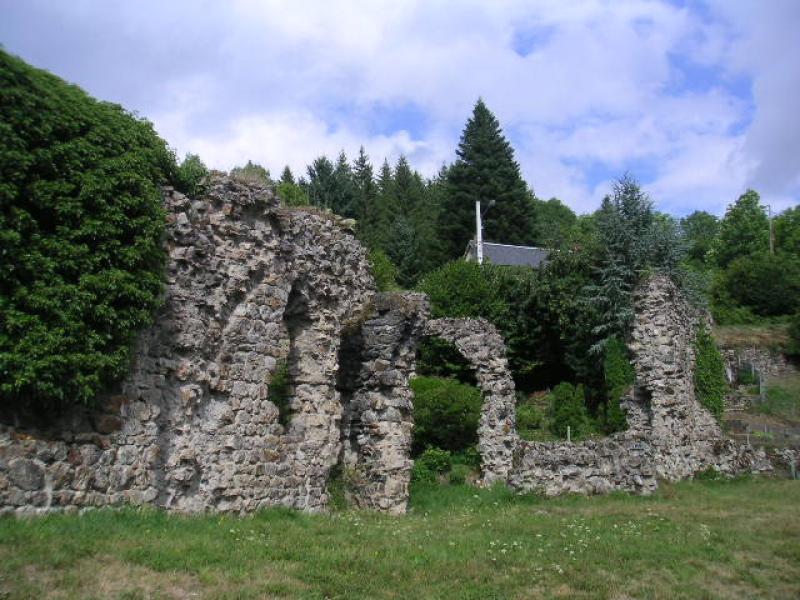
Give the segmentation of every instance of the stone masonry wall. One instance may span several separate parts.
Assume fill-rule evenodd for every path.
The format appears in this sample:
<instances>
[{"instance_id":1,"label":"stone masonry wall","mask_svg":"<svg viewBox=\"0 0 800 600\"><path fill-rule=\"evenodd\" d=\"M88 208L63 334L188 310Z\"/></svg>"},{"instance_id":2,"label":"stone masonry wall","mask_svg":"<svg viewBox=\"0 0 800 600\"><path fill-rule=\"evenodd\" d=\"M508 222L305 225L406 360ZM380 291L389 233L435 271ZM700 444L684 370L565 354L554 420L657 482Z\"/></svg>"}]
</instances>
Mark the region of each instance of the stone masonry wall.
<instances>
[{"instance_id":1,"label":"stone masonry wall","mask_svg":"<svg viewBox=\"0 0 800 600\"><path fill-rule=\"evenodd\" d=\"M276 504L317 511L325 506L328 473L339 457L342 406L336 386L340 333L349 321L359 318L375 293L364 251L338 217L314 211L281 209L269 190L245 186L225 177L215 177L204 195L194 201L170 189L164 195L169 217L167 247L169 254L165 303L152 328L140 337L132 372L99 415L73 415L43 431L28 426L18 415L5 415L0 426L0 511L25 512L104 505L122 502L146 503L186 511L221 510L245 511ZM287 363L291 375L290 422L280 424L278 407L269 400L269 382L279 363Z\"/></svg>"},{"instance_id":2,"label":"stone masonry wall","mask_svg":"<svg viewBox=\"0 0 800 600\"><path fill-rule=\"evenodd\" d=\"M478 429L478 447L482 460L482 483L487 484L506 481L512 465L513 454L517 440L516 432L514 383L508 368L504 341L493 325L484 319L438 319L427 322L424 335L438 337L453 344L474 368L478 385L484 399Z\"/></svg>"},{"instance_id":3,"label":"stone masonry wall","mask_svg":"<svg viewBox=\"0 0 800 600\"><path fill-rule=\"evenodd\" d=\"M139 337L130 376L92 412L74 411L42 426L23 413L0 406L0 513L24 514L128 503L153 505L180 511L250 511L275 504L315 512L328 506L330 477L337 471L355 505L395 513L404 513L408 499L413 402L409 381L414 374L416 348L421 337L436 336L454 344L474 368L484 401L478 432L483 484L506 482L519 491L599 493L619 489L648 494L660 479L686 478L710 466L729 474L770 468L763 455L724 439L718 425L694 398L692 342L698 318L669 280L655 276L638 292L631 346L637 381L622 403L629 429L605 439L574 444L519 441L515 428L514 385L508 369L503 340L492 325L481 319L429 319L428 301L422 294L377 294L363 248L355 239L346 220L314 209L283 209L268 189L241 184L223 175L213 175L203 195L195 200L166 189L168 265L164 304L152 327ZM288 392L281 397L270 383L281 371L287 375Z\"/></svg>"},{"instance_id":4,"label":"stone masonry wall","mask_svg":"<svg viewBox=\"0 0 800 600\"><path fill-rule=\"evenodd\" d=\"M636 376L633 390L620 402L628 420L628 429L607 438L576 443L545 443L519 442L509 483L514 488L524 491L540 491L550 495L566 492L594 493L620 489L641 493L655 491L659 479L675 480L688 477L710 466L728 474L771 469L763 453L725 439L717 422L697 401L694 390L694 336L702 318L685 300L673 283L663 276L655 276L639 289L635 297L636 316L630 343Z\"/></svg>"},{"instance_id":5,"label":"stone masonry wall","mask_svg":"<svg viewBox=\"0 0 800 600\"><path fill-rule=\"evenodd\" d=\"M0 410L0 512L31 513L129 503L147 503L177 511L249 511L276 504L315 512L327 507L331 475L337 469L356 505L396 513L404 512L408 501L413 398L409 383L414 374L417 343L424 335L437 335L453 342L475 367L485 400L479 433L485 481L506 480L514 441L514 394L502 340L490 323L463 319L430 321L427 299L421 294L376 294L363 249L341 218L313 209L282 209L270 190L241 184L216 174L201 197L194 199L166 189L168 266L164 305L151 328L140 336L130 375L96 412L74 411L42 427L22 414ZM272 397L270 383L277 372L287 373L288 397Z\"/></svg>"}]
</instances>

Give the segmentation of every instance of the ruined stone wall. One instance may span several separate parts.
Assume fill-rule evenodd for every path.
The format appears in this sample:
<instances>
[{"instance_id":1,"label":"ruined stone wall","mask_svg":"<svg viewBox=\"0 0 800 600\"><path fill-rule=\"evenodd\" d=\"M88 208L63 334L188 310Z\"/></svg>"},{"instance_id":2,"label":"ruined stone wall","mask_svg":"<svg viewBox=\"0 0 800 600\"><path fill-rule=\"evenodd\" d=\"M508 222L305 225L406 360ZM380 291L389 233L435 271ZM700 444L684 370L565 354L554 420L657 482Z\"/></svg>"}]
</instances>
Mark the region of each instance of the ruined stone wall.
<instances>
[{"instance_id":1,"label":"ruined stone wall","mask_svg":"<svg viewBox=\"0 0 800 600\"><path fill-rule=\"evenodd\" d=\"M710 467L729 474L770 469L764 453L725 439L719 426L710 413L699 404L694 393L694 337L703 315L699 314L688 304L674 284L664 276L656 276L647 281L637 292L635 298L635 320L630 343L636 376L633 388L620 404L627 416L628 429L604 439L573 443L545 443L519 442L509 483L518 490L543 492L552 495L565 492L598 493L617 489L646 494L655 490L659 479L674 480L685 478Z\"/></svg>"},{"instance_id":2,"label":"ruined stone wall","mask_svg":"<svg viewBox=\"0 0 800 600\"><path fill-rule=\"evenodd\" d=\"M407 508L414 398L410 386L419 339L434 336L453 343L472 365L484 400L478 432L483 484L506 482L519 491L600 493L619 488L645 494L656 488L658 478L679 479L711 466L728 473L767 468L763 455L723 439L719 426L694 398L692 342L698 319L670 281L656 276L638 292L631 347L637 382L621 404L627 415L629 429L606 439L572 444L519 441L515 429L514 385L509 372L503 340L492 325L482 319L430 319L427 299L421 294L376 294L363 249L342 219L314 209L283 209L269 190L241 184L217 174L201 197L192 200L170 189L166 190L168 267L164 303L152 327L140 335L130 375L96 412L76 411L42 425L0 406L0 513L30 513L128 503L149 504L180 511L249 511L277 504L315 512L328 506L332 474L337 474L355 505L400 514ZM282 397L270 383L283 371L289 387Z\"/></svg>"},{"instance_id":3,"label":"ruined stone wall","mask_svg":"<svg viewBox=\"0 0 800 600\"><path fill-rule=\"evenodd\" d=\"M215 177L203 197L193 200L168 189L165 198L168 213L167 248L169 253L165 302L153 327L140 337L131 374L99 415L73 414L44 430L33 428L17 415L6 415L0 429L0 510L20 512L132 502L190 511L215 510L247 511L274 503L314 511L325 506L328 473L340 454L342 405L336 385L341 330L365 311L375 291L364 251L338 217L311 210L285 210L268 190L241 185L225 177ZM292 385L288 400L290 419L281 424L278 407L269 398L269 382L278 364L288 364Z\"/></svg>"},{"instance_id":4,"label":"ruined stone wall","mask_svg":"<svg viewBox=\"0 0 800 600\"><path fill-rule=\"evenodd\" d=\"M478 387L482 392L483 401L478 430L478 447L481 457L481 479L484 484L506 481L512 465L513 455L517 440L516 432L514 384L508 366L504 341L493 325L484 319L438 319L427 322L424 335L438 337L453 344L474 368Z\"/></svg>"}]
</instances>

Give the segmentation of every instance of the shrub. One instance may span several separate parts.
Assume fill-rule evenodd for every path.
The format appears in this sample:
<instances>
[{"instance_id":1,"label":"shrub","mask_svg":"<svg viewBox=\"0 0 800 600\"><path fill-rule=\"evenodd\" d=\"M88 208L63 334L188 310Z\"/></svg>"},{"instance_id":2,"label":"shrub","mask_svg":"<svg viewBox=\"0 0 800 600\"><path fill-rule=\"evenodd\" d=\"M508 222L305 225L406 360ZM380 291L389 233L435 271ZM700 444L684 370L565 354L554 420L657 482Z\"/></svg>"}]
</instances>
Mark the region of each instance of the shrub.
<instances>
[{"instance_id":1,"label":"shrub","mask_svg":"<svg viewBox=\"0 0 800 600\"><path fill-rule=\"evenodd\" d=\"M434 473L442 474L450 470L452 466L452 457L450 452L436 447L429 446L415 461L425 466Z\"/></svg>"},{"instance_id":2,"label":"shrub","mask_svg":"<svg viewBox=\"0 0 800 600\"><path fill-rule=\"evenodd\" d=\"M309 206L310 202L307 192L303 187L292 182L284 181L277 186L277 193L283 205L288 207Z\"/></svg>"},{"instance_id":3,"label":"shrub","mask_svg":"<svg viewBox=\"0 0 800 600\"><path fill-rule=\"evenodd\" d=\"M248 161L246 165L239 167L234 167L230 172L230 177L242 183L253 185L258 185L266 187L273 184L269 171L259 164Z\"/></svg>"},{"instance_id":4,"label":"shrub","mask_svg":"<svg viewBox=\"0 0 800 600\"><path fill-rule=\"evenodd\" d=\"M130 352L136 333L149 324L160 301L165 255L161 242L165 222L159 186L175 173L175 158L149 123L133 116L119 106L95 100L79 89L0 50L0 277L0 401L50 412L77 403L92 405L98 393L122 378L128 372Z\"/></svg>"},{"instance_id":5,"label":"shrub","mask_svg":"<svg viewBox=\"0 0 800 600\"><path fill-rule=\"evenodd\" d=\"M436 473L432 471L423 463L415 461L411 473L411 481L415 482L432 483L436 482L437 478Z\"/></svg>"},{"instance_id":6,"label":"shrub","mask_svg":"<svg viewBox=\"0 0 800 600\"><path fill-rule=\"evenodd\" d=\"M522 439L530 439L535 432L541 429L544 415L537 407L530 404L519 404L516 410L516 418L517 432Z\"/></svg>"},{"instance_id":7,"label":"shrub","mask_svg":"<svg viewBox=\"0 0 800 600\"><path fill-rule=\"evenodd\" d=\"M202 182L208 174L208 170L198 155L194 154L187 154L183 161L177 167L174 179L174 184L177 190L191 197L197 196L202 190Z\"/></svg>"},{"instance_id":8,"label":"shrub","mask_svg":"<svg viewBox=\"0 0 800 600\"><path fill-rule=\"evenodd\" d=\"M703 328L698 331L695 342L696 365L695 370L695 388L698 400L720 422L724 409L724 401L728 388L726 380L724 363L721 355L709 332Z\"/></svg>"},{"instance_id":9,"label":"shrub","mask_svg":"<svg viewBox=\"0 0 800 600\"><path fill-rule=\"evenodd\" d=\"M452 466L452 458L450 452L436 447L429 446L425 450L415 461L412 470L412 481L432 482L436 481L438 476L451 470Z\"/></svg>"},{"instance_id":10,"label":"shrub","mask_svg":"<svg viewBox=\"0 0 800 600\"><path fill-rule=\"evenodd\" d=\"M382 292L397 290L398 286L396 281L397 271L396 267L382 250L374 249L369 252L369 261L374 279L378 290Z\"/></svg>"},{"instance_id":11,"label":"shrub","mask_svg":"<svg viewBox=\"0 0 800 600\"><path fill-rule=\"evenodd\" d=\"M413 454L419 454L424 448L431 446L453 451L463 450L477 443L477 430L482 402L481 395L478 389L452 380L432 377L417 377L410 382L414 395L414 410L415 424L413 432L412 449Z\"/></svg>"},{"instance_id":12,"label":"shrub","mask_svg":"<svg viewBox=\"0 0 800 600\"><path fill-rule=\"evenodd\" d=\"M468 477L471 475L472 471L468 465L462 464L454 464L449 474L448 478L450 485L462 485L466 483Z\"/></svg>"},{"instance_id":13,"label":"shrub","mask_svg":"<svg viewBox=\"0 0 800 600\"><path fill-rule=\"evenodd\" d=\"M584 402L584 389L582 385L575 386L563 381L552 390L549 408L550 429L553 434L562 438L566 438L568 425L570 427L572 439L579 439L593 433L594 429Z\"/></svg>"}]
</instances>

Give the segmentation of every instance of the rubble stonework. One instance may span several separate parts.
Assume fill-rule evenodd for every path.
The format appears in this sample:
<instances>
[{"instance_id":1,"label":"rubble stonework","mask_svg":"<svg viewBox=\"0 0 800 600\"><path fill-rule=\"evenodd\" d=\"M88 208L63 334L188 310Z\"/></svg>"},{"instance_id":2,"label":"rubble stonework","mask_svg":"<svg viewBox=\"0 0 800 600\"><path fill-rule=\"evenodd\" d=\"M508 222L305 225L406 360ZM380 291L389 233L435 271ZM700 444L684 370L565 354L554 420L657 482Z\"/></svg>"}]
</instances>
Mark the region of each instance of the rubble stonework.
<instances>
[{"instance_id":1,"label":"rubble stonework","mask_svg":"<svg viewBox=\"0 0 800 600\"><path fill-rule=\"evenodd\" d=\"M630 428L608 439L572 444L547 444L519 441L515 429L514 385L508 369L503 340L492 325L480 319L430 319L427 298L419 293L378 294L362 247L348 229L348 222L321 210L281 208L271 191L215 175L197 200L166 189L168 261L164 303L153 324L138 340L129 377L92 412L76 410L41 425L23 413L0 405L0 512L21 514L129 503L150 504L177 511L250 511L275 504L310 511L324 510L329 503L331 478L336 472L355 505L395 513L404 513L408 499L413 402L410 386L419 340L432 335L453 343L472 365L484 399L478 434L483 483L506 482L520 490L595 492L623 489L644 493L655 490L657 477L677 479L712 465L726 473L763 468L763 456L723 439L719 427L694 398L692 341L697 319L669 281L656 277L639 293L632 345L637 381L624 403ZM283 397L269 383L283 371L289 384Z\"/></svg>"},{"instance_id":2,"label":"rubble stonework","mask_svg":"<svg viewBox=\"0 0 800 600\"><path fill-rule=\"evenodd\" d=\"M192 200L172 190L166 190L168 267L165 301L153 327L140 337L131 373L102 417L74 415L39 436L7 420L0 430L0 506L18 511L113 504L125 501L153 504L183 511L224 510L244 512L268 505L283 505L314 511L326 506L328 473L339 457L342 407L336 384L341 330L367 308L375 292L364 250L338 217L313 210L284 210L269 190L246 186L224 177L215 177L201 198ZM288 401L291 419L281 424L278 407L269 400L269 382L278 365L287 363L292 384Z\"/></svg>"},{"instance_id":3,"label":"rubble stonework","mask_svg":"<svg viewBox=\"0 0 800 600\"><path fill-rule=\"evenodd\" d=\"M541 491L551 495L566 492L596 493L619 489L648 494L656 489L658 479L674 480L689 477L710 467L727 474L766 470L771 468L763 452L726 440L713 416L697 401L694 388L694 337L703 317L688 304L674 284L665 276L654 276L638 289L634 301L636 314L630 344L635 372L635 383L631 391L620 403L627 416L628 429L604 439L574 443L545 443L519 442L509 483L518 490Z\"/></svg>"},{"instance_id":4,"label":"rubble stonework","mask_svg":"<svg viewBox=\"0 0 800 600\"><path fill-rule=\"evenodd\" d=\"M507 363L504 341L493 325L484 319L439 319L430 321L425 325L426 336L435 336L453 344L474 368L478 386L482 393L483 401L478 430L478 447L482 460L481 468L483 484L506 481L512 465L513 454L517 440L516 433L514 384Z\"/></svg>"},{"instance_id":5,"label":"rubble stonework","mask_svg":"<svg viewBox=\"0 0 800 600\"><path fill-rule=\"evenodd\" d=\"M413 395L409 382L414 373L417 343L429 311L427 297L422 294L380 294L375 297L370 315L361 326L345 336L342 347L342 364L340 386L344 408L342 435L342 475L349 498L357 507L377 509L393 513L405 513L412 463L410 458L413 421Z\"/></svg>"}]
</instances>

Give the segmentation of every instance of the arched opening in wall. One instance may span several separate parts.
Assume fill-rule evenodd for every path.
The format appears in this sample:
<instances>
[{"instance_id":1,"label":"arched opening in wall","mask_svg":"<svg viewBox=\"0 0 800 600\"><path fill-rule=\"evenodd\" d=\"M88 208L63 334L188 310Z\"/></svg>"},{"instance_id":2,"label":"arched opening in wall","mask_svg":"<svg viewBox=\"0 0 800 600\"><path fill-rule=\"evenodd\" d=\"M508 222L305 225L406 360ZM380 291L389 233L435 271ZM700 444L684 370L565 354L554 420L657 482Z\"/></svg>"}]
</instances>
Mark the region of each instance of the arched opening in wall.
<instances>
[{"instance_id":1,"label":"arched opening in wall","mask_svg":"<svg viewBox=\"0 0 800 600\"><path fill-rule=\"evenodd\" d=\"M442 479L455 483L473 482L480 477L481 458L477 448L478 442L478 429L484 398L478 386L475 369L454 344L438 337L427 337L418 345L416 377L412 381L414 427L412 431L411 455L415 462L412 479L418 481L433 481Z\"/></svg>"},{"instance_id":2,"label":"arched opening in wall","mask_svg":"<svg viewBox=\"0 0 800 600\"><path fill-rule=\"evenodd\" d=\"M293 405L296 387L296 383L301 372L300 362L303 358L302 354L304 350L298 340L302 339L304 332L311 326L311 321L308 311L308 302L295 282L290 291L283 317L283 323L288 341L288 347L285 354L286 358L278 361L269 384L269 400L278 408L278 421L287 431L297 407Z\"/></svg>"}]
</instances>

